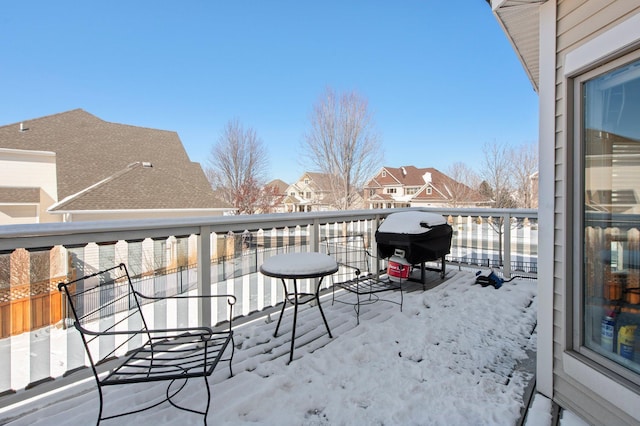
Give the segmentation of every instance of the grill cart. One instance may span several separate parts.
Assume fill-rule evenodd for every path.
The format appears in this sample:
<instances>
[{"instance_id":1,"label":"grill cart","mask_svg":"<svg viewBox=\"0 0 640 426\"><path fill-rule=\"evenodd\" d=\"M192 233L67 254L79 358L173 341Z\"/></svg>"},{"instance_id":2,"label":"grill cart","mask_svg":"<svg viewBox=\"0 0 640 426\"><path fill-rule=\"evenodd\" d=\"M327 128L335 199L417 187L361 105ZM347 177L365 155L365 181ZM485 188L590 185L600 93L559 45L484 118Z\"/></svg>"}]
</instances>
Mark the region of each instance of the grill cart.
<instances>
[{"instance_id":1,"label":"grill cart","mask_svg":"<svg viewBox=\"0 0 640 426\"><path fill-rule=\"evenodd\" d=\"M451 242L453 230L442 215L419 211L405 211L390 214L379 227L375 234L377 244L378 254L381 258L389 258L389 264L388 273L390 277L398 279L408 278L408 269L420 264L421 272L420 282L425 283L425 270L440 272L441 278L445 277L445 256L450 253ZM425 267L425 262L437 261L440 260L440 268Z\"/></svg>"}]
</instances>

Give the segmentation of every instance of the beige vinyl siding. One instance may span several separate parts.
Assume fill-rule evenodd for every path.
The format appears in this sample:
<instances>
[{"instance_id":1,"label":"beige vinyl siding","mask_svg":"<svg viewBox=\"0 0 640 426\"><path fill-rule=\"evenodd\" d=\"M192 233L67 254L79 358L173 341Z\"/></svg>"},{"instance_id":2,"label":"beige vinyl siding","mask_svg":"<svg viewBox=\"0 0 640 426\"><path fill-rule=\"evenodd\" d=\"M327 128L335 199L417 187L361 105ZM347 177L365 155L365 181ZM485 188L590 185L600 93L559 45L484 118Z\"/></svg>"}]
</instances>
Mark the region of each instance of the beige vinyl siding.
<instances>
[{"instance_id":1,"label":"beige vinyl siding","mask_svg":"<svg viewBox=\"0 0 640 426\"><path fill-rule=\"evenodd\" d=\"M636 0L591 0L587 1L567 1L559 2L558 9L558 24L557 31L559 52L561 44L564 50L570 49L578 45L609 28L615 26L616 22L623 20L629 15L638 7ZM574 5L568 5L568 3L577 3ZM609 24L603 26L604 22ZM567 4L566 8L563 6Z\"/></svg>"},{"instance_id":2,"label":"beige vinyl siding","mask_svg":"<svg viewBox=\"0 0 640 426\"><path fill-rule=\"evenodd\" d=\"M590 424L634 424L638 422L599 396L597 389L591 390L578 383L565 373L562 358L572 332L569 328L572 313L571 294L566 293L572 291L571 260L573 256L569 247L565 247L565 242L571 234L573 219L567 209L567 197L573 196L568 189L567 175L572 159L567 157L572 156L572 140L566 140L570 134L565 127L567 118L565 112L570 102L565 98L567 91L564 80L563 65L567 53L634 14L640 12L640 3L636 0L559 0L557 4L556 71L556 130L555 151L554 260L554 306L553 337L554 399L562 406L582 414ZM581 251L581 246L573 246L573 252Z\"/></svg>"}]
</instances>

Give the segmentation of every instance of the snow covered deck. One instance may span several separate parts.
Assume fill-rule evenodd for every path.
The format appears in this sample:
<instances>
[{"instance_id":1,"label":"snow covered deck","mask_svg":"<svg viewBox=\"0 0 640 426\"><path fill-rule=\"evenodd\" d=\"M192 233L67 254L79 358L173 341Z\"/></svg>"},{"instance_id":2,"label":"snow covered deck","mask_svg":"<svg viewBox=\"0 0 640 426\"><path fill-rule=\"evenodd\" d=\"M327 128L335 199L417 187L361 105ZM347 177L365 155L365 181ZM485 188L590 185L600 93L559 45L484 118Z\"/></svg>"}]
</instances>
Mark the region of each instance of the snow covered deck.
<instances>
[{"instance_id":1,"label":"snow covered deck","mask_svg":"<svg viewBox=\"0 0 640 426\"><path fill-rule=\"evenodd\" d=\"M229 378L226 368L215 372L212 381L212 405L208 420L210 424L272 424L285 425L360 424L469 424L514 425L520 417L525 389L532 375L518 367L536 347L536 280L516 279L497 290L475 284L474 271L459 271L451 268L443 282L436 273L428 273L427 291L418 283L412 283L405 294L403 312L396 304L379 302L363 307L358 327L352 305L331 302L330 292L322 302L334 337L329 339L317 308L308 305L299 311L294 361L287 366L291 323L284 317L279 337L273 337L278 307L269 312L252 315L236 327L236 351L234 359L234 377ZM89 380L10 407L0 408L0 424L21 425L65 425L92 424L96 421L97 395L94 380ZM168 405L126 419L130 422L141 425L201 424L201 416L187 414ZM122 406L161 396L165 387L146 384L136 392L107 389L120 394L106 398ZM202 386L203 381L191 380L188 387ZM188 390L182 395L195 397L202 393ZM339 297L354 297L345 292Z\"/></svg>"}]
</instances>

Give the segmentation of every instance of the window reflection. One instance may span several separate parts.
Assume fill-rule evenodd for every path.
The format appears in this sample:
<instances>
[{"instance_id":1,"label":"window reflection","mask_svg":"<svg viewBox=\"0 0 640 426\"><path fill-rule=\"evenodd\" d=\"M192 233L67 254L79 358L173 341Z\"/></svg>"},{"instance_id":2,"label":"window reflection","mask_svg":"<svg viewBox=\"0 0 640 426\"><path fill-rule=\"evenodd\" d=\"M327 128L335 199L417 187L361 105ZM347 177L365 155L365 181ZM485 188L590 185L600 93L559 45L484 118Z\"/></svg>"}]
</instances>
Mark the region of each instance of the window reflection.
<instances>
[{"instance_id":1,"label":"window reflection","mask_svg":"<svg viewBox=\"0 0 640 426\"><path fill-rule=\"evenodd\" d=\"M639 200L640 188L640 60L585 82L582 88L583 105L584 203L584 322L583 345L628 368L640 372L640 208Z\"/></svg>"}]
</instances>

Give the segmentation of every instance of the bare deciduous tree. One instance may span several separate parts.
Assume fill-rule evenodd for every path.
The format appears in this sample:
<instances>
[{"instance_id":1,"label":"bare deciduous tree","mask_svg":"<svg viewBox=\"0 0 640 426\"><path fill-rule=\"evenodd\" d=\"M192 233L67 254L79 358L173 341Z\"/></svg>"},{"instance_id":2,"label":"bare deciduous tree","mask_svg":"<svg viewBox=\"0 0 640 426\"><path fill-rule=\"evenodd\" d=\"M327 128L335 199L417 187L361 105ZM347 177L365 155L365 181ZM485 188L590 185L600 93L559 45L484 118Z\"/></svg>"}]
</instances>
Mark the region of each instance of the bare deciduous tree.
<instances>
[{"instance_id":1,"label":"bare deciduous tree","mask_svg":"<svg viewBox=\"0 0 640 426\"><path fill-rule=\"evenodd\" d=\"M328 88L314 106L310 118L310 129L304 136L303 156L316 170L326 174L329 179L332 193L330 202L336 209L345 210L351 208L356 200L358 195L372 172L381 161L381 147L367 100L354 92L339 94Z\"/></svg>"},{"instance_id":2,"label":"bare deciduous tree","mask_svg":"<svg viewBox=\"0 0 640 426\"><path fill-rule=\"evenodd\" d=\"M534 176L538 169L538 153L536 144L523 145L517 148L513 148L510 154L510 161L513 168L514 196L518 207L525 208L537 208L537 186L535 182Z\"/></svg>"},{"instance_id":3,"label":"bare deciduous tree","mask_svg":"<svg viewBox=\"0 0 640 426\"><path fill-rule=\"evenodd\" d=\"M456 162L448 168L447 174L453 181L446 185L449 195L449 205L455 208L465 206L476 200L479 194L477 189L479 185L479 179L476 173L464 163L460 162Z\"/></svg>"},{"instance_id":4,"label":"bare deciduous tree","mask_svg":"<svg viewBox=\"0 0 640 426\"><path fill-rule=\"evenodd\" d=\"M537 195L532 181L532 177L538 168L537 148L533 145L528 145L515 148L504 144L490 143L484 144L484 159L482 172L483 182L492 195L494 208L533 208L537 199ZM501 216L500 218L490 218L488 223L498 235L499 249L499 261L502 265L502 237L506 224Z\"/></svg>"},{"instance_id":5,"label":"bare deciduous tree","mask_svg":"<svg viewBox=\"0 0 640 426\"><path fill-rule=\"evenodd\" d=\"M272 213L281 201L283 197L279 190L276 186L272 185L266 185L263 189L261 196L257 201L257 208L260 212L265 213Z\"/></svg>"},{"instance_id":6,"label":"bare deciduous tree","mask_svg":"<svg viewBox=\"0 0 640 426\"><path fill-rule=\"evenodd\" d=\"M239 214L251 214L255 212L255 200L259 198L263 188L268 166L268 160L265 147L252 128L244 128L236 119L227 123L217 142L212 148L208 161L209 165L206 171L207 176L212 186L224 200L230 203L237 209Z\"/></svg>"},{"instance_id":7,"label":"bare deciduous tree","mask_svg":"<svg viewBox=\"0 0 640 426\"><path fill-rule=\"evenodd\" d=\"M511 155L511 149L505 144L499 144L495 143L485 143L483 149L484 156L481 173L484 182L486 182L490 188L493 195L493 207L498 208L515 208L516 206L513 197L514 190L513 177L513 165L510 161Z\"/></svg>"},{"instance_id":8,"label":"bare deciduous tree","mask_svg":"<svg viewBox=\"0 0 640 426\"><path fill-rule=\"evenodd\" d=\"M505 144L500 144L494 143L485 143L483 148L484 158L481 175L486 186L493 196L493 207L498 208L515 208L515 202L512 196L513 190L512 169L512 165L509 161L510 155L510 148ZM503 265L503 238L505 222L503 217L490 217L487 222L492 229L497 233L498 239L498 259L499 265Z\"/></svg>"}]
</instances>

